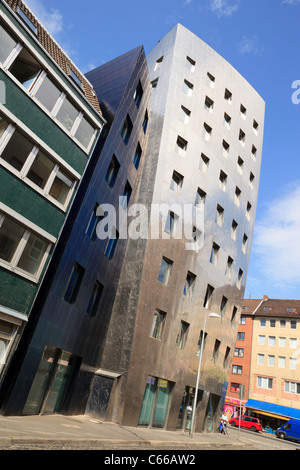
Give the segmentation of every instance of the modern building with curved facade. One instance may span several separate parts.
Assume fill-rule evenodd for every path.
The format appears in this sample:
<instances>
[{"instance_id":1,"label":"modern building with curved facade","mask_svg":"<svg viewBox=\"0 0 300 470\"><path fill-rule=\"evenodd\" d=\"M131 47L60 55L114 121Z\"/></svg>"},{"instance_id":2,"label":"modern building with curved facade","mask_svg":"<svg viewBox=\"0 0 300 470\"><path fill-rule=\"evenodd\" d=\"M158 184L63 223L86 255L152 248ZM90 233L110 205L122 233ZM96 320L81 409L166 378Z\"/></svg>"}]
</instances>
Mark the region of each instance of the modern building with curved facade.
<instances>
[{"instance_id":1,"label":"modern building with curved facade","mask_svg":"<svg viewBox=\"0 0 300 470\"><path fill-rule=\"evenodd\" d=\"M66 237L61 256L53 266L52 284L35 310L37 320L30 323L9 378L13 386L3 403L6 414L48 412L85 413L126 425L188 430L191 424L191 409L194 403L200 346L204 344L196 412L196 431L214 431L223 409L247 275L257 202L264 124L264 102L247 81L224 59L190 31L178 23L147 56L147 65L139 48L87 74L95 89L108 126L103 131L104 146L90 174L90 179L74 218L72 231ZM128 231L117 241L105 242L94 236L94 228L104 221L96 206L109 203L116 207L128 181L133 189L128 208ZM52 381L41 390L39 382L45 369L55 364L58 371L66 352L74 368L68 387L61 391L62 400L57 408L53 408L56 371L51 369ZM97 309L89 313L90 299L97 298L96 282L101 290ZM208 317L210 313L218 314L217 318Z\"/></svg>"},{"instance_id":2,"label":"modern building with curved facade","mask_svg":"<svg viewBox=\"0 0 300 470\"><path fill-rule=\"evenodd\" d=\"M207 318L196 417L196 430L213 431L222 410L233 353L246 279L255 217L262 150L264 119L264 102L258 94L230 64L190 31L178 23L156 46L147 57L151 83L151 120L146 156L137 200L153 215L159 206L164 212L159 237L149 235L136 240L129 240L107 338L102 357L101 367L119 374L112 391L106 417L124 424L165 427L169 429L189 429L205 315L216 312L220 318ZM179 232L182 228L187 229L182 237Z\"/></svg>"}]
</instances>

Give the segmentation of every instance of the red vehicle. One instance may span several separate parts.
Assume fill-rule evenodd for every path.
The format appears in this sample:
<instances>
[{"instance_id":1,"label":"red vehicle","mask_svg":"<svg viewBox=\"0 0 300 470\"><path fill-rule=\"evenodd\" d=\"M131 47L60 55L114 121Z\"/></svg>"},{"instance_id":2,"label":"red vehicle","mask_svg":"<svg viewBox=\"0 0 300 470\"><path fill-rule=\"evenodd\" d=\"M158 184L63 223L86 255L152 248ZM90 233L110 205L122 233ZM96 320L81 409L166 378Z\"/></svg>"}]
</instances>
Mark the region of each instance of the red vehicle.
<instances>
[{"instance_id":1,"label":"red vehicle","mask_svg":"<svg viewBox=\"0 0 300 470\"><path fill-rule=\"evenodd\" d=\"M240 422L240 426L244 428L250 429L251 431L255 431L257 432L262 431L262 427L260 422L259 419L253 417L245 416L241 416ZM235 426L239 426L239 417L235 418L231 418L229 422L230 425Z\"/></svg>"}]
</instances>

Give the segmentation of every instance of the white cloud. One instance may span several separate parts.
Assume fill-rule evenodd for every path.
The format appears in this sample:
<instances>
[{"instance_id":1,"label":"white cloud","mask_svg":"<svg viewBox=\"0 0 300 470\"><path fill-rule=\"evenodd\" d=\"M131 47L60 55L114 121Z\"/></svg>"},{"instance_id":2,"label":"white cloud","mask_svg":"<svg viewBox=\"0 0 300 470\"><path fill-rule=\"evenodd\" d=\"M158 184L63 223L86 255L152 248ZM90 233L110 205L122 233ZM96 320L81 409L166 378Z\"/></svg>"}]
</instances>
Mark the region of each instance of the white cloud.
<instances>
[{"instance_id":1,"label":"white cloud","mask_svg":"<svg viewBox=\"0 0 300 470\"><path fill-rule=\"evenodd\" d=\"M300 181L291 185L289 190L281 191L282 195L270 203L264 215L255 225L253 245L253 254L258 260L256 263L257 267L269 283L286 288L298 286L300 282L300 215L299 211L300 203Z\"/></svg>"},{"instance_id":2,"label":"white cloud","mask_svg":"<svg viewBox=\"0 0 300 470\"><path fill-rule=\"evenodd\" d=\"M253 35L252 37L244 36L243 37L241 41L238 45L238 50L240 54L246 54L250 53L258 55L262 53L263 52L263 48L259 47L258 43L258 39L257 36Z\"/></svg>"},{"instance_id":3,"label":"white cloud","mask_svg":"<svg viewBox=\"0 0 300 470\"><path fill-rule=\"evenodd\" d=\"M283 0L282 3L283 4L295 5L300 3L300 0Z\"/></svg>"},{"instance_id":4,"label":"white cloud","mask_svg":"<svg viewBox=\"0 0 300 470\"><path fill-rule=\"evenodd\" d=\"M218 17L226 16L230 16L238 10L239 4L239 0L211 0L210 3L210 8L213 13L217 14Z\"/></svg>"},{"instance_id":5,"label":"white cloud","mask_svg":"<svg viewBox=\"0 0 300 470\"><path fill-rule=\"evenodd\" d=\"M56 9L49 9L51 10L46 9L40 0L25 0L25 2L29 8L37 18L43 25L48 31L52 35L60 33L63 29L63 18L61 13Z\"/></svg>"}]
</instances>

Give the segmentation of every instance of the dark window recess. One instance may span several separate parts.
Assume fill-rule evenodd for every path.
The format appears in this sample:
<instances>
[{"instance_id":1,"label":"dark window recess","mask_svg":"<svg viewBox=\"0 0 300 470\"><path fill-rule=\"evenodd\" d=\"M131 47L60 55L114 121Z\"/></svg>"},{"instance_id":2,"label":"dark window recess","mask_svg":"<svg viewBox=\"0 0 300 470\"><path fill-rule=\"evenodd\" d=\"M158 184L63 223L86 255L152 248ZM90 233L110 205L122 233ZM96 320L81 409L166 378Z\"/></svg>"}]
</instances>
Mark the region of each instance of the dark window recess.
<instances>
[{"instance_id":1,"label":"dark window recess","mask_svg":"<svg viewBox=\"0 0 300 470\"><path fill-rule=\"evenodd\" d=\"M142 150L140 145L138 142L137 147L134 155L133 162L133 163L136 169L138 169L140 163L142 152Z\"/></svg>"},{"instance_id":2,"label":"dark window recess","mask_svg":"<svg viewBox=\"0 0 300 470\"><path fill-rule=\"evenodd\" d=\"M95 316L97 312L100 303L101 297L103 290L103 286L100 282L96 281L94 285L92 294L89 301L87 309L87 314L91 316Z\"/></svg>"},{"instance_id":3,"label":"dark window recess","mask_svg":"<svg viewBox=\"0 0 300 470\"><path fill-rule=\"evenodd\" d=\"M113 155L105 177L105 179L107 183L110 187L113 187L115 183L118 174L119 168L120 170L120 165L115 155Z\"/></svg>"},{"instance_id":4,"label":"dark window recess","mask_svg":"<svg viewBox=\"0 0 300 470\"><path fill-rule=\"evenodd\" d=\"M147 110L146 110L144 118L142 125L144 133L146 133L148 122L148 114Z\"/></svg>"},{"instance_id":5,"label":"dark window recess","mask_svg":"<svg viewBox=\"0 0 300 470\"><path fill-rule=\"evenodd\" d=\"M139 107L142 97L143 93L143 89L141 84L140 81L139 81L136 89L134 95L134 100L136 104L137 107Z\"/></svg>"},{"instance_id":6,"label":"dark window recess","mask_svg":"<svg viewBox=\"0 0 300 470\"><path fill-rule=\"evenodd\" d=\"M127 115L122 129L121 134L123 140L125 144L128 144L133 127L133 125L129 116L130 115Z\"/></svg>"},{"instance_id":7,"label":"dark window recess","mask_svg":"<svg viewBox=\"0 0 300 470\"><path fill-rule=\"evenodd\" d=\"M64 297L65 300L70 303L74 303L77 297L80 287L84 275L85 269L75 261L72 271Z\"/></svg>"},{"instance_id":8,"label":"dark window recess","mask_svg":"<svg viewBox=\"0 0 300 470\"><path fill-rule=\"evenodd\" d=\"M105 251L105 255L108 259L112 259L113 256L118 242L119 236L119 234L117 230L115 230L115 234L114 237L112 234L108 241Z\"/></svg>"}]
</instances>

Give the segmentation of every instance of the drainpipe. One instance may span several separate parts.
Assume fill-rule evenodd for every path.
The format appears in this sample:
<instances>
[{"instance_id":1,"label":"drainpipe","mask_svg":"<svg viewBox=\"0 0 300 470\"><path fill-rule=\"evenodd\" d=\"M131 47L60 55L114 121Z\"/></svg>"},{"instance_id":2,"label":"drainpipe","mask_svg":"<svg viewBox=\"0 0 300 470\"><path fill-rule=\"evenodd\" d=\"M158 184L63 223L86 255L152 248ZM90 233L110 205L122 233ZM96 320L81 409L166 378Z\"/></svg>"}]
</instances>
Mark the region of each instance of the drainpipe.
<instances>
[{"instance_id":1,"label":"drainpipe","mask_svg":"<svg viewBox=\"0 0 300 470\"><path fill-rule=\"evenodd\" d=\"M250 378L251 368L252 350L253 332L253 326L252 329L252 334L251 347L250 356L249 373L249 385L248 398L251 398L249 397L250 393ZM268 297L267 295L264 295L264 297L260 302L257 307L256 307L252 313L252 315L254 315L258 309L259 309L263 302L264 302L270 299Z\"/></svg>"}]
</instances>

